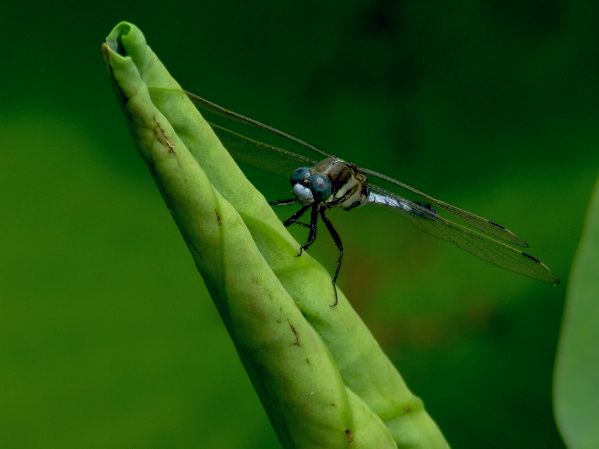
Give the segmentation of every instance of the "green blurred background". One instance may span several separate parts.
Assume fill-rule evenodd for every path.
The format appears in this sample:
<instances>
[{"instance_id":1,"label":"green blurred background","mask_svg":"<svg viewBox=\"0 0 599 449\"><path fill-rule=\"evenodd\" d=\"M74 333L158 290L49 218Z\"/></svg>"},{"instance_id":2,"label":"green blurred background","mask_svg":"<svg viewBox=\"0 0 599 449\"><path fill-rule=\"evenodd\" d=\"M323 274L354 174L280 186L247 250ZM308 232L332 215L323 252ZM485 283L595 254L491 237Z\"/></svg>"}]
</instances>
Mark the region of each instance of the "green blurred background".
<instances>
[{"instance_id":1,"label":"green blurred background","mask_svg":"<svg viewBox=\"0 0 599 449\"><path fill-rule=\"evenodd\" d=\"M580 233L585 208L599 165L597 122L599 115L599 9L596 2L551 0L432 2L414 1L274 2L126 2L82 4L74 1L26 3L9 0L3 3L0 88L0 187L0 447L5 448L279 448L278 443L180 236L132 143L109 82L98 46L117 21L127 19L138 25L173 75L188 89L309 140L345 158L395 176L441 198L504 223L531 243L533 253L548 263L564 282L556 288L491 267L447 244L424 235L390 211L365 208L332 214L347 249L340 284L455 448L562 448L551 412L552 368L569 268ZM312 252L332 270L336 254L332 241L322 237ZM289 185L282 177L279 186L264 192L269 197L286 197Z\"/></svg>"}]
</instances>

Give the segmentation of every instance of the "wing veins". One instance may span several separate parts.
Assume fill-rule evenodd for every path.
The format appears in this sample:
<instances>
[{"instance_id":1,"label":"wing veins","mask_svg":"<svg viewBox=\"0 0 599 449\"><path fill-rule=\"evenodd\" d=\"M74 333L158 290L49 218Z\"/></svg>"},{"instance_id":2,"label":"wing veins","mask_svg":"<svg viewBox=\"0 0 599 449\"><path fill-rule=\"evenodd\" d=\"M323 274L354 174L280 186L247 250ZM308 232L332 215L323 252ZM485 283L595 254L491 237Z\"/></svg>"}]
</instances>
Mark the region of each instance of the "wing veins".
<instances>
[{"instance_id":1,"label":"wing veins","mask_svg":"<svg viewBox=\"0 0 599 449\"><path fill-rule=\"evenodd\" d=\"M528 247L527 243L510 230L492 221L473 213L462 209L441 200L435 198L407 184L378 172L360 167L360 170L367 175L383 180L417 195L439 207L459 217L478 230L490 235L497 239L522 247Z\"/></svg>"},{"instance_id":2,"label":"wing veins","mask_svg":"<svg viewBox=\"0 0 599 449\"><path fill-rule=\"evenodd\" d=\"M558 278L554 275L548 267L536 258L522 251L492 237L454 222L418 204L400 197L382 188L376 186L373 190L409 206L410 211L400 207L391 207L407 216L417 225L436 237L452 243L461 249L466 251L486 262L517 273L549 283L555 284L559 282ZM431 228L431 223L435 225Z\"/></svg>"},{"instance_id":3,"label":"wing veins","mask_svg":"<svg viewBox=\"0 0 599 449\"><path fill-rule=\"evenodd\" d=\"M274 127L231 110L210 101L191 92L184 90L186 94L195 105L201 108L207 109L213 113L230 120L250 126L261 130L265 130L286 139L312 151L325 158L331 156L330 154L311 144L286 132L280 130Z\"/></svg>"},{"instance_id":4,"label":"wing veins","mask_svg":"<svg viewBox=\"0 0 599 449\"><path fill-rule=\"evenodd\" d=\"M311 166L315 165L317 163L315 160L288 150L254 139L232 130L212 122L208 122L209 124L220 137L231 138L243 143L251 145L256 148L261 149L265 149L275 154L280 158ZM225 141L225 147L239 156L240 159L244 160L244 156L234 149L227 146ZM262 164L258 162L245 161L259 168L263 168Z\"/></svg>"}]
</instances>

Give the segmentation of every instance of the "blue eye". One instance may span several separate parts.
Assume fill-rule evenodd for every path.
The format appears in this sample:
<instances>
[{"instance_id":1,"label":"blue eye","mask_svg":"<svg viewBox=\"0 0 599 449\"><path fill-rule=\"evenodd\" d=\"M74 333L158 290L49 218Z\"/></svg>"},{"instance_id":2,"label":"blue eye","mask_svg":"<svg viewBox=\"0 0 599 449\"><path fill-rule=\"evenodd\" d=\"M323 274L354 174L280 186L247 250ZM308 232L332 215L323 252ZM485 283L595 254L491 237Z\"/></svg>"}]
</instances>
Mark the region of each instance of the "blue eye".
<instances>
[{"instance_id":1,"label":"blue eye","mask_svg":"<svg viewBox=\"0 0 599 449\"><path fill-rule=\"evenodd\" d=\"M328 199L331 195L331 186L328 178L319 174L315 174L310 176L311 190L313 194L314 200L318 202L322 202Z\"/></svg>"},{"instance_id":2,"label":"blue eye","mask_svg":"<svg viewBox=\"0 0 599 449\"><path fill-rule=\"evenodd\" d=\"M297 169L296 169L291 176L290 181L291 185L294 186L299 183L301 184L308 179L309 179L311 173L309 168L307 167L301 167Z\"/></svg>"}]
</instances>

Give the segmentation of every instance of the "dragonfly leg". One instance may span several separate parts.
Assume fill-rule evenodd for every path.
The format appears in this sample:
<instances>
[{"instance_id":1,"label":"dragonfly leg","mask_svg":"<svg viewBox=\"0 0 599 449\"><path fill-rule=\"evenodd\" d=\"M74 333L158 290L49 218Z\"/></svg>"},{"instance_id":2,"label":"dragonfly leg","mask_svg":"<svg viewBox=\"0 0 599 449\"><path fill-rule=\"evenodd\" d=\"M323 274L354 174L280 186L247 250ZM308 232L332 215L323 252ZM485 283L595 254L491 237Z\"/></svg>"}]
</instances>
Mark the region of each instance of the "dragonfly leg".
<instances>
[{"instance_id":1,"label":"dragonfly leg","mask_svg":"<svg viewBox=\"0 0 599 449\"><path fill-rule=\"evenodd\" d=\"M336 281L339 275L343 257L343 245L339 235L335 229L333 225L326 215L326 209L322 208L320 211L321 217L335 244L339 252L335 272L332 278L332 282L334 291L335 299L334 304L331 305L335 307L338 303L338 298L337 294Z\"/></svg>"},{"instance_id":2,"label":"dragonfly leg","mask_svg":"<svg viewBox=\"0 0 599 449\"><path fill-rule=\"evenodd\" d=\"M311 216L309 227L310 229L308 239L306 244L302 245L301 249L306 250L313 244L316 238L317 232L317 227L318 213L320 206L318 203L314 203L311 207L312 207ZM300 253L301 255L301 250Z\"/></svg>"},{"instance_id":3,"label":"dragonfly leg","mask_svg":"<svg viewBox=\"0 0 599 449\"><path fill-rule=\"evenodd\" d=\"M297 223L297 221L311 206L307 205L309 206L303 206L295 213L287 219L284 222L284 226L287 227L291 225L292 224Z\"/></svg>"},{"instance_id":4,"label":"dragonfly leg","mask_svg":"<svg viewBox=\"0 0 599 449\"><path fill-rule=\"evenodd\" d=\"M312 219L310 224L299 222L298 219L312 206L306 205L301 208L290 217L284 221L284 227L288 227L293 224L297 224L306 227L310 228L310 235L312 235ZM295 256L297 257L301 256L302 252L303 252L304 246L300 246L299 253ZM314 215L314 212L311 214Z\"/></svg>"},{"instance_id":5,"label":"dragonfly leg","mask_svg":"<svg viewBox=\"0 0 599 449\"><path fill-rule=\"evenodd\" d=\"M282 206L289 205L297 203L297 198L293 198L291 199L278 200L268 201L269 205L278 205Z\"/></svg>"}]
</instances>

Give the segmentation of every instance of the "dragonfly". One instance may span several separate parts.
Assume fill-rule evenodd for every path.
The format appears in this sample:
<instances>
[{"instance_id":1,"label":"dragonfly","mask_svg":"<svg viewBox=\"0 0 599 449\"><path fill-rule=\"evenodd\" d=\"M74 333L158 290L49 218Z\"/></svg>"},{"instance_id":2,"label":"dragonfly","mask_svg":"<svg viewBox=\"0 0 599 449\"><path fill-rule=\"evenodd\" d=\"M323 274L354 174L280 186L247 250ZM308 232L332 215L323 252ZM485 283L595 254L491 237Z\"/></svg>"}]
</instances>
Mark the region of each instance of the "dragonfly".
<instances>
[{"instance_id":1,"label":"dragonfly","mask_svg":"<svg viewBox=\"0 0 599 449\"><path fill-rule=\"evenodd\" d=\"M344 251L342 241L327 214L328 209L337 207L347 210L366 205L377 205L393 209L433 236L448 241L488 263L546 283L557 285L559 280L546 265L534 256L523 250L529 245L509 229L495 222L436 198L397 179L344 160L286 132L226 108L188 91L184 92L203 115L226 148L236 160L260 168L270 168L273 172L289 176L293 197L268 202L273 206L299 205L299 209L282 223L287 227L296 224L309 228L307 242L300 247L298 257L316 241L319 217L323 223L339 251L332 281L335 298L333 306L338 303L336 283L341 269ZM268 143L250 136L252 130L260 132L273 140L283 141L283 145ZM309 212L309 222L304 222L300 219ZM237 131L234 127L240 125L244 132ZM299 148L298 152L290 150L288 146Z\"/></svg>"}]
</instances>

